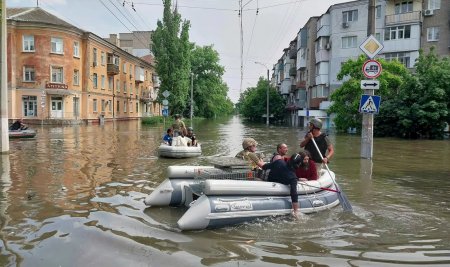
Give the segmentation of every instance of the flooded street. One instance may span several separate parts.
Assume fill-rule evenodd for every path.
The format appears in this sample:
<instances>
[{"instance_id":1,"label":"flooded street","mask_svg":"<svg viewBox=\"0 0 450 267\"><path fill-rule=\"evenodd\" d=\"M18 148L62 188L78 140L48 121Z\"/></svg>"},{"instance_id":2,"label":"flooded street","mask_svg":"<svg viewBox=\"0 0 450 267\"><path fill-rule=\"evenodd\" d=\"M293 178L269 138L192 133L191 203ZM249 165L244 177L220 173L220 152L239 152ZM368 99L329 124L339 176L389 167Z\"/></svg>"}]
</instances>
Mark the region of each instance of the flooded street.
<instances>
[{"instance_id":1,"label":"flooded street","mask_svg":"<svg viewBox=\"0 0 450 267\"><path fill-rule=\"evenodd\" d=\"M330 132L330 137L335 146L335 155L329 167L336 173L338 181L353 207L353 214L344 214L340 206L317 214L303 215L298 222L288 217L270 218L251 223L220 229L182 232L175 225L185 208L147 208L142 200L166 178L166 168L171 165L207 165L209 159L221 156L233 156L240 151L243 137L253 137L259 142L258 151L267 155L273 153L277 143L284 142L289 145L289 155L299 150L299 142L305 134L304 129L243 123L238 116L221 120L196 122L194 126L198 140L202 143L203 157L187 159L159 159L157 151L165 126L146 126L137 121L108 123L101 125L60 127L52 126L36 126L37 134L35 139L10 140L11 154L1 156L0 207L0 266L263 266L283 265L292 266L450 266L450 140L424 141L374 138L374 158L372 162L360 159L360 137L353 135L336 135Z\"/></svg>"}]
</instances>

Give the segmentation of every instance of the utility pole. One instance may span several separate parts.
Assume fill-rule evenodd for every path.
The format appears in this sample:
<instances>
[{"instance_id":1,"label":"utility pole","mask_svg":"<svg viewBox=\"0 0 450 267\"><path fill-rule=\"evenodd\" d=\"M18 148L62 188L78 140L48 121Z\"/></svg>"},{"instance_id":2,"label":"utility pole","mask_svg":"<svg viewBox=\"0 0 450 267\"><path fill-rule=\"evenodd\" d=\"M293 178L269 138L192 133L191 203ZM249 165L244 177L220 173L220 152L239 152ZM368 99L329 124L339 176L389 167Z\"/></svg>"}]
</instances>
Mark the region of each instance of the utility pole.
<instances>
[{"instance_id":1,"label":"utility pole","mask_svg":"<svg viewBox=\"0 0 450 267\"><path fill-rule=\"evenodd\" d=\"M7 153L9 150L9 142L8 119L8 101L7 78L7 36L6 13L6 0L0 0L1 15L0 22L1 20L0 33L0 91L0 111L1 121L0 125L1 131L1 153Z\"/></svg>"},{"instance_id":2,"label":"utility pole","mask_svg":"<svg viewBox=\"0 0 450 267\"><path fill-rule=\"evenodd\" d=\"M267 77L268 85L266 93L266 124L268 127L269 123L269 94L270 84L270 80L269 76L270 72L269 68L264 64L260 62L255 62L255 64L258 64L264 66L267 70Z\"/></svg>"},{"instance_id":3,"label":"utility pole","mask_svg":"<svg viewBox=\"0 0 450 267\"><path fill-rule=\"evenodd\" d=\"M193 117L193 78L194 74L192 72L191 75L191 95L190 99L191 97L190 104L190 125L192 128L193 121L192 123Z\"/></svg>"},{"instance_id":4,"label":"utility pole","mask_svg":"<svg viewBox=\"0 0 450 267\"><path fill-rule=\"evenodd\" d=\"M374 127L373 118L374 114L370 113L363 113L362 123L361 140L361 158L371 159L373 156L373 125ZM376 25L375 16L375 4L376 0L369 0L367 32L367 36L375 35L375 23ZM365 89L365 94L370 95L374 95L374 89Z\"/></svg>"}]
</instances>

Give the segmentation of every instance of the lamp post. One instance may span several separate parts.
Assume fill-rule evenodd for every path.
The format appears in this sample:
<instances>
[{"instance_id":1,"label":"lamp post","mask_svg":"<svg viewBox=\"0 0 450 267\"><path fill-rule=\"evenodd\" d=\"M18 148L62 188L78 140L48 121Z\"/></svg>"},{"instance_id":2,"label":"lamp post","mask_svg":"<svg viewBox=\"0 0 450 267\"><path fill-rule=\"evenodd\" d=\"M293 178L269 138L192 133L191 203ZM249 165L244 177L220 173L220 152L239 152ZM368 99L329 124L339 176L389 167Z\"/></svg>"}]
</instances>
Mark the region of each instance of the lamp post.
<instances>
[{"instance_id":1,"label":"lamp post","mask_svg":"<svg viewBox=\"0 0 450 267\"><path fill-rule=\"evenodd\" d=\"M266 115L266 125L269 125L269 91L270 85L269 72L270 72L268 67L264 64L260 62L255 62L253 63L258 64L264 66L267 70L267 79L268 83L267 92Z\"/></svg>"}]
</instances>

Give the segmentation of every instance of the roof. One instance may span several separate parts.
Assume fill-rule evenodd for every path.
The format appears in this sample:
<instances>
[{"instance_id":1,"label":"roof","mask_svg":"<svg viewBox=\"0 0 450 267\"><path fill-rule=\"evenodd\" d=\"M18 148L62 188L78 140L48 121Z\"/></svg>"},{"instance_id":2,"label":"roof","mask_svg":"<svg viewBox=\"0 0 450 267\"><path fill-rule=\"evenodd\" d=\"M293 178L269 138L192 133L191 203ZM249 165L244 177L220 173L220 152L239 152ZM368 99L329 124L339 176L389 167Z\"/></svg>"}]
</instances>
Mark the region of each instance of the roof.
<instances>
[{"instance_id":1,"label":"roof","mask_svg":"<svg viewBox=\"0 0 450 267\"><path fill-rule=\"evenodd\" d=\"M153 56L149 54L150 55L148 55L141 57L140 58L145 61L151 64L152 65L154 65L154 58Z\"/></svg>"},{"instance_id":2,"label":"roof","mask_svg":"<svg viewBox=\"0 0 450 267\"><path fill-rule=\"evenodd\" d=\"M46 11L39 7L25 7L23 8L7 8L7 18L8 20L24 22L29 22L42 23L74 29L82 30L68 23L54 15Z\"/></svg>"}]
</instances>

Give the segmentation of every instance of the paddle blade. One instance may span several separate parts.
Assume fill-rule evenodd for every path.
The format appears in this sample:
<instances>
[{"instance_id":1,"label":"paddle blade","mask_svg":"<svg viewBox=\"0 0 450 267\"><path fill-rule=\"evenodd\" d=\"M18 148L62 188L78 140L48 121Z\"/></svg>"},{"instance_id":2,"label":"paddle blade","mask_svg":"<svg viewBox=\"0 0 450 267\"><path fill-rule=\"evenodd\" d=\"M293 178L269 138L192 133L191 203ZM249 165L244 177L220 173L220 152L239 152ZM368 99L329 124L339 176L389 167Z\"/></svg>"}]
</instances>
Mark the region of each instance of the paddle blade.
<instances>
[{"instance_id":1,"label":"paddle blade","mask_svg":"<svg viewBox=\"0 0 450 267\"><path fill-rule=\"evenodd\" d=\"M338 190L339 190L338 194L338 198L342 207L344 212L352 212L353 210L352 206L349 201L347 197L344 192L343 192L339 186L338 185Z\"/></svg>"}]
</instances>

